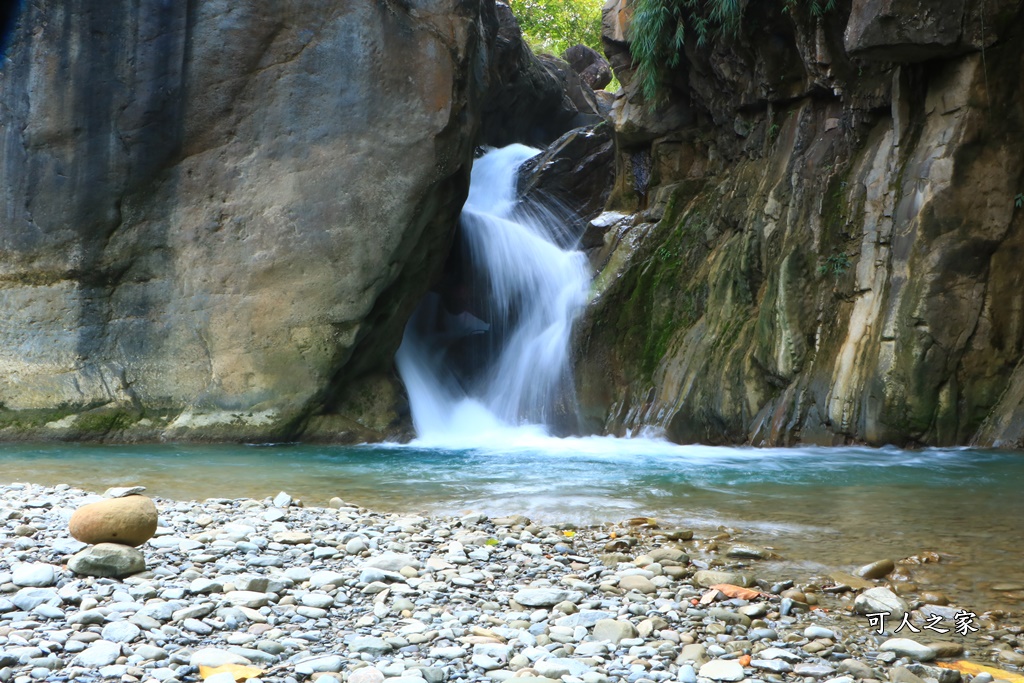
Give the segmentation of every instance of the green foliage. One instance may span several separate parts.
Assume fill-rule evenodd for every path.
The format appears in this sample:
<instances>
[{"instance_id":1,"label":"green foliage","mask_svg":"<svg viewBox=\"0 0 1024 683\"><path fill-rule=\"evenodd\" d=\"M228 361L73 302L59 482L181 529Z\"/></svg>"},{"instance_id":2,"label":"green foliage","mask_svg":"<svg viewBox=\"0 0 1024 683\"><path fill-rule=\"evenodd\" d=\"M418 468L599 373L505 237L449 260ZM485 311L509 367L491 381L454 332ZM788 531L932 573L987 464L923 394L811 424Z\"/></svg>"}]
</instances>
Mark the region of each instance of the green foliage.
<instances>
[{"instance_id":1,"label":"green foliage","mask_svg":"<svg viewBox=\"0 0 1024 683\"><path fill-rule=\"evenodd\" d=\"M852 264L852 262L846 253L836 253L824 259L825 261L818 269L819 274L824 275L831 274L837 278L848 270Z\"/></svg>"},{"instance_id":2,"label":"green foliage","mask_svg":"<svg viewBox=\"0 0 1024 683\"><path fill-rule=\"evenodd\" d=\"M1014 204L1016 208L1020 208L1024 207L1024 193L1017 193L1014 198Z\"/></svg>"},{"instance_id":3,"label":"green foliage","mask_svg":"<svg viewBox=\"0 0 1024 683\"><path fill-rule=\"evenodd\" d=\"M655 104L664 100L666 95L662 86L665 70L675 69L679 65L688 31L695 36L698 46L702 46L718 34L735 35L740 25L742 6L740 0L634 0L630 26L630 48L637 78L643 95L648 102ZM835 0L768 0L782 3L782 12L793 13L799 2L807 3L813 16L819 16L834 8Z\"/></svg>"},{"instance_id":4,"label":"green foliage","mask_svg":"<svg viewBox=\"0 0 1024 683\"><path fill-rule=\"evenodd\" d=\"M525 38L535 52L546 52L559 56L568 48L581 43L603 54L601 43L601 16L602 0L510 0L510 6L519 23Z\"/></svg>"}]
</instances>

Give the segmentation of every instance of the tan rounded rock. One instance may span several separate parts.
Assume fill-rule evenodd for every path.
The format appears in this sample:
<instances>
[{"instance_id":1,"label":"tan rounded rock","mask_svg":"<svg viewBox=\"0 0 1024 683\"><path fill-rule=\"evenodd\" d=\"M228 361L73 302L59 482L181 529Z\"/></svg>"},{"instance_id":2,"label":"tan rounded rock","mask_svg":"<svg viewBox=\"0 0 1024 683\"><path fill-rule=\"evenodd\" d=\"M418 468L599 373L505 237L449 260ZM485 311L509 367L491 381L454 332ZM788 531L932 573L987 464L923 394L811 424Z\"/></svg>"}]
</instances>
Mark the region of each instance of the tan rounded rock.
<instances>
[{"instance_id":1,"label":"tan rounded rock","mask_svg":"<svg viewBox=\"0 0 1024 683\"><path fill-rule=\"evenodd\" d=\"M157 527L158 514L154 502L148 497L137 495L131 495L120 498L106 499L83 506L74 512L69 523L69 529L72 536L79 541L90 544L107 543L115 543L132 546L141 545L154 535Z\"/></svg>"}]
</instances>

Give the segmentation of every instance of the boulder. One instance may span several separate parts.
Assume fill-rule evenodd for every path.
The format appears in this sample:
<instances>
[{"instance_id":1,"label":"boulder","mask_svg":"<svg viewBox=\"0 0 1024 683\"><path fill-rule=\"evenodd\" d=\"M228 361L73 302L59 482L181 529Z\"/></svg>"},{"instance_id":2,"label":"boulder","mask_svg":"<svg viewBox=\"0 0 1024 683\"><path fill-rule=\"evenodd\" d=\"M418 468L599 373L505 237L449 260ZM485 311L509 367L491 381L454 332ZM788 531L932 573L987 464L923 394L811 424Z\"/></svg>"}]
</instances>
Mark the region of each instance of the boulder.
<instances>
[{"instance_id":1,"label":"boulder","mask_svg":"<svg viewBox=\"0 0 1024 683\"><path fill-rule=\"evenodd\" d=\"M563 53L562 57L580 77L583 82L594 91L604 89L611 81L612 73L609 62L595 50L585 45L577 45L569 48Z\"/></svg>"},{"instance_id":2,"label":"boulder","mask_svg":"<svg viewBox=\"0 0 1024 683\"><path fill-rule=\"evenodd\" d=\"M24 2L0 76L0 204L5 208L0 240L0 311L7 323L0 327L0 394L7 412L31 411L31 421L3 421L8 436L35 437L260 440L293 437L311 415L335 409L334 401L359 378L389 371L408 315L440 267L466 193L497 22L493 2L410 0L389 3L313 0L292 5L247 0L99 5L77 0L62 4L60 14Z\"/></svg>"},{"instance_id":3,"label":"boulder","mask_svg":"<svg viewBox=\"0 0 1024 683\"><path fill-rule=\"evenodd\" d=\"M156 531L158 519L157 509L153 501L147 497L139 495L130 495L123 497L106 499L83 506L73 513L69 522L69 529L72 536L82 542L92 544L113 543L131 546L138 546L150 539Z\"/></svg>"},{"instance_id":4,"label":"boulder","mask_svg":"<svg viewBox=\"0 0 1024 683\"><path fill-rule=\"evenodd\" d=\"M614 181L614 144L611 127L604 123L571 130L564 134L538 155L526 161L519 169L518 189L521 195L544 203L549 197L570 211L573 220L587 221L599 214L607 201Z\"/></svg>"},{"instance_id":5,"label":"boulder","mask_svg":"<svg viewBox=\"0 0 1024 683\"><path fill-rule=\"evenodd\" d=\"M74 555L68 562L68 568L76 574L104 578L121 578L144 571L146 567L145 560L141 552L129 546L112 543L101 543L90 547Z\"/></svg>"},{"instance_id":6,"label":"boulder","mask_svg":"<svg viewBox=\"0 0 1024 683\"><path fill-rule=\"evenodd\" d=\"M496 6L499 25L499 30L492 50L491 61L494 65L483 114L481 142L493 146L502 146L515 142L542 148L570 129L593 122L585 115L597 113L597 103L589 89L567 63L550 55L536 56L524 41L517 21L508 5L499 2Z\"/></svg>"}]
</instances>

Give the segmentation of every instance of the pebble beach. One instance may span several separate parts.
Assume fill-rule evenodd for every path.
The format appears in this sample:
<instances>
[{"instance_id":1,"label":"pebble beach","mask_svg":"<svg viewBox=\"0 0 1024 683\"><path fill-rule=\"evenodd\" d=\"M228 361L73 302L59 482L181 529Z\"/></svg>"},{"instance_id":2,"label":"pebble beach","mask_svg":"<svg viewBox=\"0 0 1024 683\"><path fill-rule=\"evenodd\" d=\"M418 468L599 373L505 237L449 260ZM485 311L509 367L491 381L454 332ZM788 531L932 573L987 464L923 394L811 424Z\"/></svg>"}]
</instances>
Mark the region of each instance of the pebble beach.
<instances>
[{"instance_id":1,"label":"pebble beach","mask_svg":"<svg viewBox=\"0 0 1024 683\"><path fill-rule=\"evenodd\" d=\"M739 683L844 683L883 681L898 683L1019 683L1024 661L1024 619L1015 611L980 612L935 595L897 594L886 580L892 561L881 559L857 576L834 574L801 581L771 574L768 550L747 546L724 531L711 538L641 518L585 528L512 516L494 519L471 511L460 517L381 514L334 499L327 508L306 507L286 493L262 500L218 498L197 502L154 498L160 519L155 535L139 547L147 569L121 579L75 574L68 562L87 547L67 532L72 513L102 496L63 486L11 484L0 487L0 682L44 681L209 682L432 683L516 680L520 683ZM948 669L964 659L991 669Z\"/></svg>"}]
</instances>

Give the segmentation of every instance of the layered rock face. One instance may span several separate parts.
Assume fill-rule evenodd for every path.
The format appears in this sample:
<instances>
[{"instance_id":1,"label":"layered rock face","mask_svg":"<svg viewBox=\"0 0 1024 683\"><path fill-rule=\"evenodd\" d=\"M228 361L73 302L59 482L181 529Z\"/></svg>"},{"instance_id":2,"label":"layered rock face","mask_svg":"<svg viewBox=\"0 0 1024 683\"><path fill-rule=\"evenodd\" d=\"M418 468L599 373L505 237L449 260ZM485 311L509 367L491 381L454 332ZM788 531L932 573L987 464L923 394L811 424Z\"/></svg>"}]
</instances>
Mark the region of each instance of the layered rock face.
<instances>
[{"instance_id":1,"label":"layered rock face","mask_svg":"<svg viewBox=\"0 0 1024 683\"><path fill-rule=\"evenodd\" d=\"M627 85L614 104L618 174L609 207L624 214L603 216L604 240L591 254L598 271L596 297L581 328L577 380L586 429L620 434L653 425L675 441L769 444L862 442L866 443L1024 445L1024 277L1019 264L1024 252L1024 97L1021 92L1023 18L1016 2L841 0L819 17L804 9L784 14L781 3L748 3L739 35L700 49L692 39L679 69L666 75L672 97L658 112L644 106L631 79L626 48L628 4L611 0L605 10L605 42L619 78Z\"/></svg>"},{"instance_id":2,"label":"layered rock face","mask_svg":"<svg viewBox=\"0 0 1024 683\"><path fill-rule=\"evenodd\" d=\"M311 416L345 400L355 377L389 366L405 320L443 261L465 193L487 83L489 43L498 26L492 3L455 0L415 0L357 3L310 0L275 4L214 0L191 3L92 3L70 0L56 10L29 3L22 10L0 82L0 437L258 439L289 438L302 432ZM389 389L365 390L371 404Z\"/></svg>"}]
</instances>

